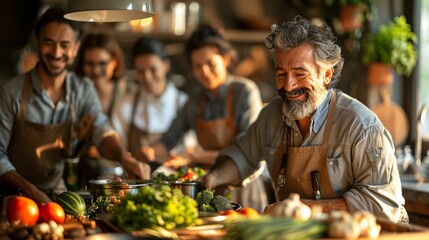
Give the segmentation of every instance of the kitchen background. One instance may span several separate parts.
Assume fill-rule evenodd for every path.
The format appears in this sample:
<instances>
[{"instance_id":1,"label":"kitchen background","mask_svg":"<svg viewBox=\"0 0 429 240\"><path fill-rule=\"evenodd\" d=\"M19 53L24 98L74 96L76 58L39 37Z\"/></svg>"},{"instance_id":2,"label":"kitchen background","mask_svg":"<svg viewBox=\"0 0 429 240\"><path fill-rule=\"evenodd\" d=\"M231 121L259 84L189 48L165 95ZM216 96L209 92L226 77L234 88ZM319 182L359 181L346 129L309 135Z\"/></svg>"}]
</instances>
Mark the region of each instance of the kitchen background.
<instances>
[{"instance_id":1,"label":"kitchen background","mask_svg":"<svg viewBox=\"0 0 429 240\"><path fill-rule=\"evenodd\" d=\"M146 35L162 40L166 45L172 61L171 79L185 91L195 83L191 75L184 52L184 42L188 36L199 24L208 23L223 29L225 35L236 47L240 56L240 61L234 71L237 74L249 77L256 82L261 89L263 100L267 102L276 94L273 62L264 47L264 39L268 35L271 24L289 20L298 15L308 18L326 20L338 36L338 42L342 45L345 64L341 81L338 88L361 101L370 107L382 101L377 89L367 84L367 68L362 62L362 46L364 38L371 32L377 30L379 25L392 20L395 16L404 15L415 33L420 37L421 17L420 8L423 0L375 0L371 19L367 21L358 33L345 32L339 22L339 14L340 0L174 0L153 0L155 15L151 22L147 20L119 23L85 23L85 31L105 31L114 35L122 46L126 55L129 79L133 76L130 51L134 41L141 36ZM35 56L30 54L35 50L32 24L37 16L49 6L65 7L68 0L16 0L12 1L3 1L0 10L0 83L12 77L22 71L22 58L26 56L25 60L31 64ZM408 136L402 145L416 145L416 117L422 102L421 91L418 91L421 83L420 64L417 65L412 76L395 75L392 91L392 100L405 110L408 121ZM424 126L427 135L423 143L423 157L429 147L429 122L427 118ZM418 50L422 44L421 40L418 45Z\"/></svg>"}]
</instances>

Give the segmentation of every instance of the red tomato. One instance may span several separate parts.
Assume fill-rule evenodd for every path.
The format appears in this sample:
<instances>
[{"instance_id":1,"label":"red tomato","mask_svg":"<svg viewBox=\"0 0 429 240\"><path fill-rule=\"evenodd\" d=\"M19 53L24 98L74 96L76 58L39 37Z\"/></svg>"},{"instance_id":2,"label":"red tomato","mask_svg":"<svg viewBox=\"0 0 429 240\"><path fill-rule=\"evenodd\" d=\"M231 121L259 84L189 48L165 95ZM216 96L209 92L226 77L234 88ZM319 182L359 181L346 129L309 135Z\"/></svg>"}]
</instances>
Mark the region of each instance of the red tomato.
<instances>
[{"instance_id":1,"label":"red tomato","mask_svg":"<svg viewBox=\"0 0 429 240\"><path fill-rule=\"evenodd\" d=\"M196 173L192 171L188 171L183 177L183 179L189 181L196 180L198 177Z\"/></svg>"},{"instance_id":2,"label":"red tomato","mask_svg":"<svg viewBox=\"0 0 429 240\"><path fill-rule=\"evenodd\" d=\"M258 217L259 215L259 214L255 209L251 208L243 208L237 211L239 212L239 213L251 218L254 217Z\"/></svg>"},{"instance_id":3,"label":"red tomato","mask_svg":"<svg viewBox=\"0 0 429 240\"><path fill-rule=\"evenodd\" d=\"M17 196L9 200L6 211L7 220L8 220L10 224L17 225L29 225L37 223L39 215L39 210L37 205L32 199L25 197L21 196Z\"/></svg>"},{"instance_id":4,"label":"red tomato","mask_svg":"<svg viewBox=\"0 0 429 240\"><path fill-rule=\"evenodd\" d=\"M50 220L54 221L58 224L60 224L64 223L65 219L65 214L64 210L60 205L55 202L50 202L48 203L41 203L39 206L39 213L40 211L38 222L49 222Z\"/></svg>"},{"instance_id":5,"label":"red tomato","mask_svg":"<svg viewBox=\"0 0 429 240\"><path fill-rule=\"evenodd\" d=\"M232 215L236 215L239 213L235 210L227 210L218 212L220 215L230 216Z\"/></svg>"}]
</instances>

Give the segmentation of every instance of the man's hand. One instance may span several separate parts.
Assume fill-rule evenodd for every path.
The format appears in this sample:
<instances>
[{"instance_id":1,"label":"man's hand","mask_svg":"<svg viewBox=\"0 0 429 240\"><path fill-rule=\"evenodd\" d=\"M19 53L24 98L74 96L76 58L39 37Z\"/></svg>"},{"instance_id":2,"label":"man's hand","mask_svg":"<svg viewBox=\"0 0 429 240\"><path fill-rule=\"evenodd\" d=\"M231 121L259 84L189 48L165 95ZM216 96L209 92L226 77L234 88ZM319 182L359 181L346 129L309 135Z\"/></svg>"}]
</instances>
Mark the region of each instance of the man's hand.
<instances>
[{"instance_id":1,"label":"man's hand","mask_svg":"<svg viewBox=\"0 0 429 240\"><path fill-rule=\"evenodd\" d=\"M45 203L52 202L52 201L48 196L48 195L38 189L33 185L22 189L21 190L24 196L30 198L36 202L36 204L39 204L43 202Z\"/></svg>"},{"instance_id":2,"label":"man's hand","mask_svg":"<svg viewBox=\"0 0 429 240\"><path fill-rule=\"evenodd\" d=\"M155 149L149 146L143 146L139 149L141 150L136 154L136 157L139 161L147 163L154 162L155 160Z\"/></svg>"},{"instance_id":3,"label":"man's hand","mask_svg":"<svg viewBox=\"0 0 429 240\"><path fill-rule=\"evenodd\" d=\"M189 164L189 160L186 158L182 156L178 155L174 155L162 165L166 166L164 167L168 167L177 170L181 167L186 166Z\"/></svg>"},{"instance_id":4,"label":"man's hand","mask_svg":"<svg viewBox=\"0 0 429 240\"><path fill-rule=\"evenodd\" d=\"M263 214L268 215L266 214L270 214L273 209L277 206L277 203L272 203L274 204L270 204L266 206L263 212Z\"/></svg>"},{"instance_id":5,"label":"man's hand","mask_svg":"<svg viewBox=\"0 0 429 240\"><path fill-rule=\"evenodd\" d=\"M2 175L2 181L6 183L8 185L18 187L23 195L27 197L32 199L38 204L42 202L50 202L52 201L45 193L40 190L34 185L21 176L18 172L14 171L10 171Z\"/></svg>"},{"instance_id":6,"label":"man's hand","mask_svg":"<svg viewBox=\"0 0 429 240\"><path fill-rule=\"evenodd\" d=\"M151 170L149 165L145 163L138 161L134 158L132 156L129 152L127 156L128 157L123 158L121 162L124 167L124 169L128 174L130 179L131 178L146 179L146 180L150 179L150 176Z\"/></svg>"}]
</instances>

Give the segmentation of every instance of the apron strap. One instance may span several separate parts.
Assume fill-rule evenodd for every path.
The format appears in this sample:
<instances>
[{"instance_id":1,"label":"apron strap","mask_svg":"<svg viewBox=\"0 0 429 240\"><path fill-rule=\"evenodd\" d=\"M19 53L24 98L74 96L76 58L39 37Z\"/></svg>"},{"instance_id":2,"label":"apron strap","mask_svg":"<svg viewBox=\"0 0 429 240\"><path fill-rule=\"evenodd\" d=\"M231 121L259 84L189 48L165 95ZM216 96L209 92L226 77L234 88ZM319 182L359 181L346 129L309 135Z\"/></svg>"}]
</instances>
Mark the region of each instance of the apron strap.
<instances>
[{"instance_id":1,"label":"apron strap","mask_svg":"<svg viewBox=\"0 0 429 240\"><path fill-rule=\"evenodd\" d=\"M128 140L128 149L130 152L131 148L130 149L131 144L129 143L131 143L133 139L131 139L131 125L133 124L133 120L135 116L136 110L140 96L140 90L138 90L134 96L134 99L132 109L129 125L127 136Z\"/></svg>"},{"instance_id":2,"label":"apron strap","mask_svg":"<svg viewBox=\"0 0 429 240\"><path fill-rule=\"evenodd\" d=\"M336 92L332 89L330 90L331 94L331 98L329 106L328 114L327 118L326 123L324 138L324 150L326 151L329 143L330 133L331 133L332 123L335 111L335 106L337 98L337 96Z\"/></svg>"}]
</instances>

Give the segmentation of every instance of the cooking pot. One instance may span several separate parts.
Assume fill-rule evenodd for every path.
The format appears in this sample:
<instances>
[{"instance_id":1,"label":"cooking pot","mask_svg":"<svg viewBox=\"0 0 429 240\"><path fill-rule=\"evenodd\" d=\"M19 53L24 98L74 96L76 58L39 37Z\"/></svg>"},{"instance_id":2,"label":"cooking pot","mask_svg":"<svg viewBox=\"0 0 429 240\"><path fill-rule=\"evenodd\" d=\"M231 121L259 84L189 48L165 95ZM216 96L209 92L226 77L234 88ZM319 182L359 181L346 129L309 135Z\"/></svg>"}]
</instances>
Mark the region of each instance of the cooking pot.
<instances>
[{"instance_id":1,"label":"cooking pot","mask_svg":"<svg viewBox=\"0 0 429 240\"><path fill-rule=\"evenodd\" d=\"M181 190L183 194L187 195L195 199L198 192L202 191L204 189L204 185L203 182L199 181L180 181L176 180L178 181L173 181L169 182L171 187L174 188L179 189Z\"/></svg>"},{"instance_id":2,"label":"cooking pot","mask_svg":"<svg viewBox=\"0 0 429 240\"><path fill-rule=\"evenodd\" d=\"M118 194L121 189L124 193L133 194L138 193L138 189L151 184L150 180L123 180L119 182L108 179L103 179L99 180L89 180L89 190L95 200L99 196L109 196L114 194Z\"/></svg>"}]
</instances>

